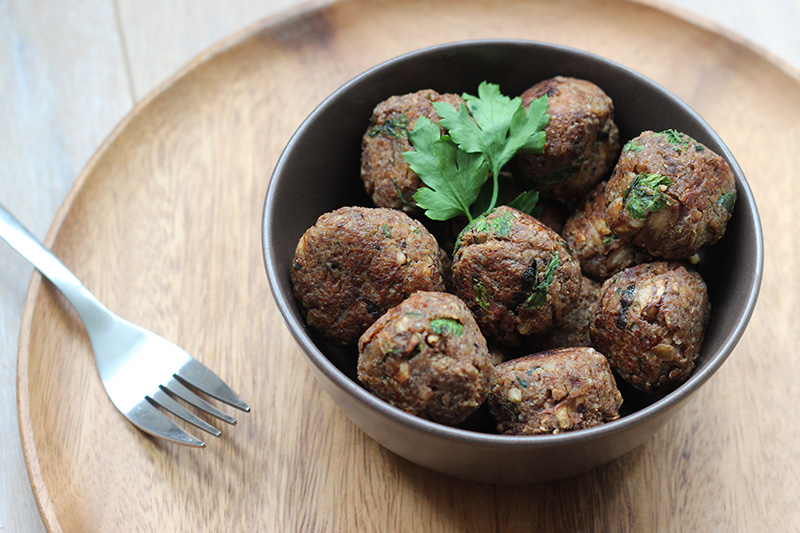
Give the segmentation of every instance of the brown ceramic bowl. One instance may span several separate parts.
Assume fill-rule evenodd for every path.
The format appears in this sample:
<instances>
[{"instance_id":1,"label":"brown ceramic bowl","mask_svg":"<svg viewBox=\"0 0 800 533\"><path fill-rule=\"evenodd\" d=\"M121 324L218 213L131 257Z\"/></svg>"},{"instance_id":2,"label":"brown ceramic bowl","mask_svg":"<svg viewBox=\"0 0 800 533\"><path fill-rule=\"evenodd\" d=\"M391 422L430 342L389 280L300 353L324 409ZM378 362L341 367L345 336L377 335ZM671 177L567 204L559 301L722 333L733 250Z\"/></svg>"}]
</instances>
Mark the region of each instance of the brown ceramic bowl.
<instances>
[{"instance_id":1,"label":"brown ceramic bowl","mask_svg":"<svg viewBox=\"0 0 800 533\"><path fill-rule=\"evenodd\" d=\"M379 65L354 78L328 97L302 124L288 144L276 166L266 196L263 223L263 251L269 284L284 320L300 346L316 378L346 415L377 442L412 462L455 477L484 482L524 483L570 476L607 463L638 446L665 424L726 360L743 333L756 303L763 269L763 237L754 198L740 167L717 134L687 105L655 83L625 67L595 55L555 45L523 41L491 40L452 43L412 52ZM713 313L697 368L689 380L667 395L651 396L624 389L625 402L621 419L598 427L555 435L509 436L451 428L404 413L367 392L356 379L356 353L331 346L306 326L293 294L288 273L299 237L324 213L346 205L371 205L359 177L361 139L375 105L390 96L430 88L441 92L474 93L482 80L498 83L504 94L517 95L537 81L557 75L585 78L599 85L615 102L616 118L622 143L646 130L678 129L694 137L727 159L735 174L738 192L734 215L721 242L702 251L699 269L708 284Z\"/></svg>"}]
</instances>

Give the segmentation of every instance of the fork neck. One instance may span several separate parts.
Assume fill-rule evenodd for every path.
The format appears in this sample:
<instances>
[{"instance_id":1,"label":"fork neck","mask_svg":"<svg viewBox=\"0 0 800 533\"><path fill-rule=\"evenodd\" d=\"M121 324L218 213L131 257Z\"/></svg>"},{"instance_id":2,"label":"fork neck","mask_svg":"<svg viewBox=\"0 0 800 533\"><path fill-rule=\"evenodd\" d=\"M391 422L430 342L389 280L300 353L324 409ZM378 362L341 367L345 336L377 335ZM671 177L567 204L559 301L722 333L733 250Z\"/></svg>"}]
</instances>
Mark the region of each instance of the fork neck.
<instances>
[{"instance_id":1,"label":"fork neck","mask_svg":"<svg viewBox=\"0 0 800 533\"><path fill-rule=\"evenodd\" d=\"M62 293L76 310L84 323L87 327L107 318L110 311L89 291L71 271L0 203L0 237L4 240L56 286L55 287Z\"/></svg>"}]
</instances>

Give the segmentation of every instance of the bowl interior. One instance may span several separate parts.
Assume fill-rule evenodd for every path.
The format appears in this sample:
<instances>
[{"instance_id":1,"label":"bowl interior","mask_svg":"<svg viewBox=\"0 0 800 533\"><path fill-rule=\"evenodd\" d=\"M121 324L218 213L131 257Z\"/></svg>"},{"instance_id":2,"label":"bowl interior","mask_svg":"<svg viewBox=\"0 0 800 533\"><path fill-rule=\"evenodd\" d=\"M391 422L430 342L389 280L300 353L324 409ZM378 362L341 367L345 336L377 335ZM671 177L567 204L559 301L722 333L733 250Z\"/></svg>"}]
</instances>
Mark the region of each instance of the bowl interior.
<instances>
[{"instance_id":1,"label":"bowl interior","mask_svg":"<svg viewBox=\"0 0 800 533\"><path fill-rule=\"evenodd\" d=\"M736 161L716 134L695 112L660 86L625 67L594 55L554 45L517 41L472 41L439 46L407 54L378 66L353 79L325 100L298 129L276 166L266 198L264 221L264 256L271 288L287 325L311 359L335 380L355 391L346 381L358 384L355 375L356 353L329 345L324 339L307 328L293 296L288 273L298 239L322 214L345 205L371 205L359 176L361 139L375 105L390 96L430 88L442 92L475 94L481 80L497 83L504 94L515 96L537 82L556 75L584 78L597 84L613 99L622 144L645 130L659 131L671 128L687 133L727 159L736 175L738 198L733 217L721 242L702 251L699 269L709 288L712 316L697 369L690 380L664 398L622 387L625 400L623 415L640 417L664 403L673 403L694 390L719 367L738 341L752 312L759 288L763 259L760 224L752 194Z\"/></svg>"}]
</instances>

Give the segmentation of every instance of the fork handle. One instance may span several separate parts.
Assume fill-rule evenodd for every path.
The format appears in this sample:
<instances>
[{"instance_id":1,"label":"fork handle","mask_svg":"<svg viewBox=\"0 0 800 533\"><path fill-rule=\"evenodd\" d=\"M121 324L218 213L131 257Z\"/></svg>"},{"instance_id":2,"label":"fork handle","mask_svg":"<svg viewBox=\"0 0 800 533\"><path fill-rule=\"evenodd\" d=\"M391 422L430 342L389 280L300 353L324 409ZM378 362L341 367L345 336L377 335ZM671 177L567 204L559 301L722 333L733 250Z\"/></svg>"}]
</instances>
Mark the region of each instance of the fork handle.
<instances>
[{"instance_id":1,"label":"fork handle","mask_svg":"<svg viewBox=\"0 0 800 533\"><path fill-rule=\"evenodd\" d=\"M79 280L70 270L7 210L4 206L0 203L0 237L4 240L56 286L64 295L76 310L85 324L103 322L109 311Z\"/></svg>"}]
</instances>

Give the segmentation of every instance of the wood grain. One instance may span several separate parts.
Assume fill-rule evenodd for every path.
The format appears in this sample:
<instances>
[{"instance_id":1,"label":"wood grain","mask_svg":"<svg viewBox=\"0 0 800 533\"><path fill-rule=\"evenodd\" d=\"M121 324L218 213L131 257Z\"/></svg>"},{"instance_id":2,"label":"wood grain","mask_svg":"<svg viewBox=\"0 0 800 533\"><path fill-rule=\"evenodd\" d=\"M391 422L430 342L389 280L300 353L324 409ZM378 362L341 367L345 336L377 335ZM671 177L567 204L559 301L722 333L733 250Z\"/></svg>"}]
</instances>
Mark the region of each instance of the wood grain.
<instances>
[{"instance_id":1,"label":"wood grain","mask_svg":"<svg viewBox=\"0 0 800 533\"><path fill-rule=\"evenodd\" d=\"M136 108L90 162L57 219L49 240L54 250L97 295L120 314L177 342L215 369L250 401L254 412L200 452L155 441L139 433L116 412L98 382L88 341L75 315L49 285L34 277L26 306L19 359L19 408L23 446L46 527L53 531L157 530L180 531L258 530L265 531L366 530L475 531L542 528L560 530L784 530L800 521L797 453L800 423L786 408L800 392L793 377L800 369L792 348L798 327L795 235L786 229L800 206L792 176L800 134L799 81L740 44L649 7L616 0L539 3L489 0L361 2L353 0L269 22L196 64ZM263 195L273 165L292 132L319 101L351 76L384 59L421 46L470 37L515 37L550 41L586 49L628 65L669 88L703 115L729 145L748 177L761 208L767 256L761 300L749 328L734 354L691 404L646 444L611 464L584 475L552 483L520 487L478 485L450 479L414 466L377 446L346 419L316 385L270 299L260 256L259 227ZM653 42L669 41L670 47L651 47Z\"/></svg>"},{"instance_id":2,"label":"wood grain","mask_svg":"<svg viewBox=\"0 0 800 533\"><path fill-rule=\"evenodd\" d=\"M67 12L54 10L52 2L35 0L0 2L0 185L0 201L17 215L37 235L43 237L75 179L98 146L133 103L126 89L113 13L107 0L81 0L70 2ZM30 265L1 243L0 262L0 455L3 461L0 476L0 528L4 531L39 531L43 528L25 470L16 413L16 355L26 290L32 271ZM81 25L65 32L65 20L80 19Z\"/></svg>"}]
</instances>

